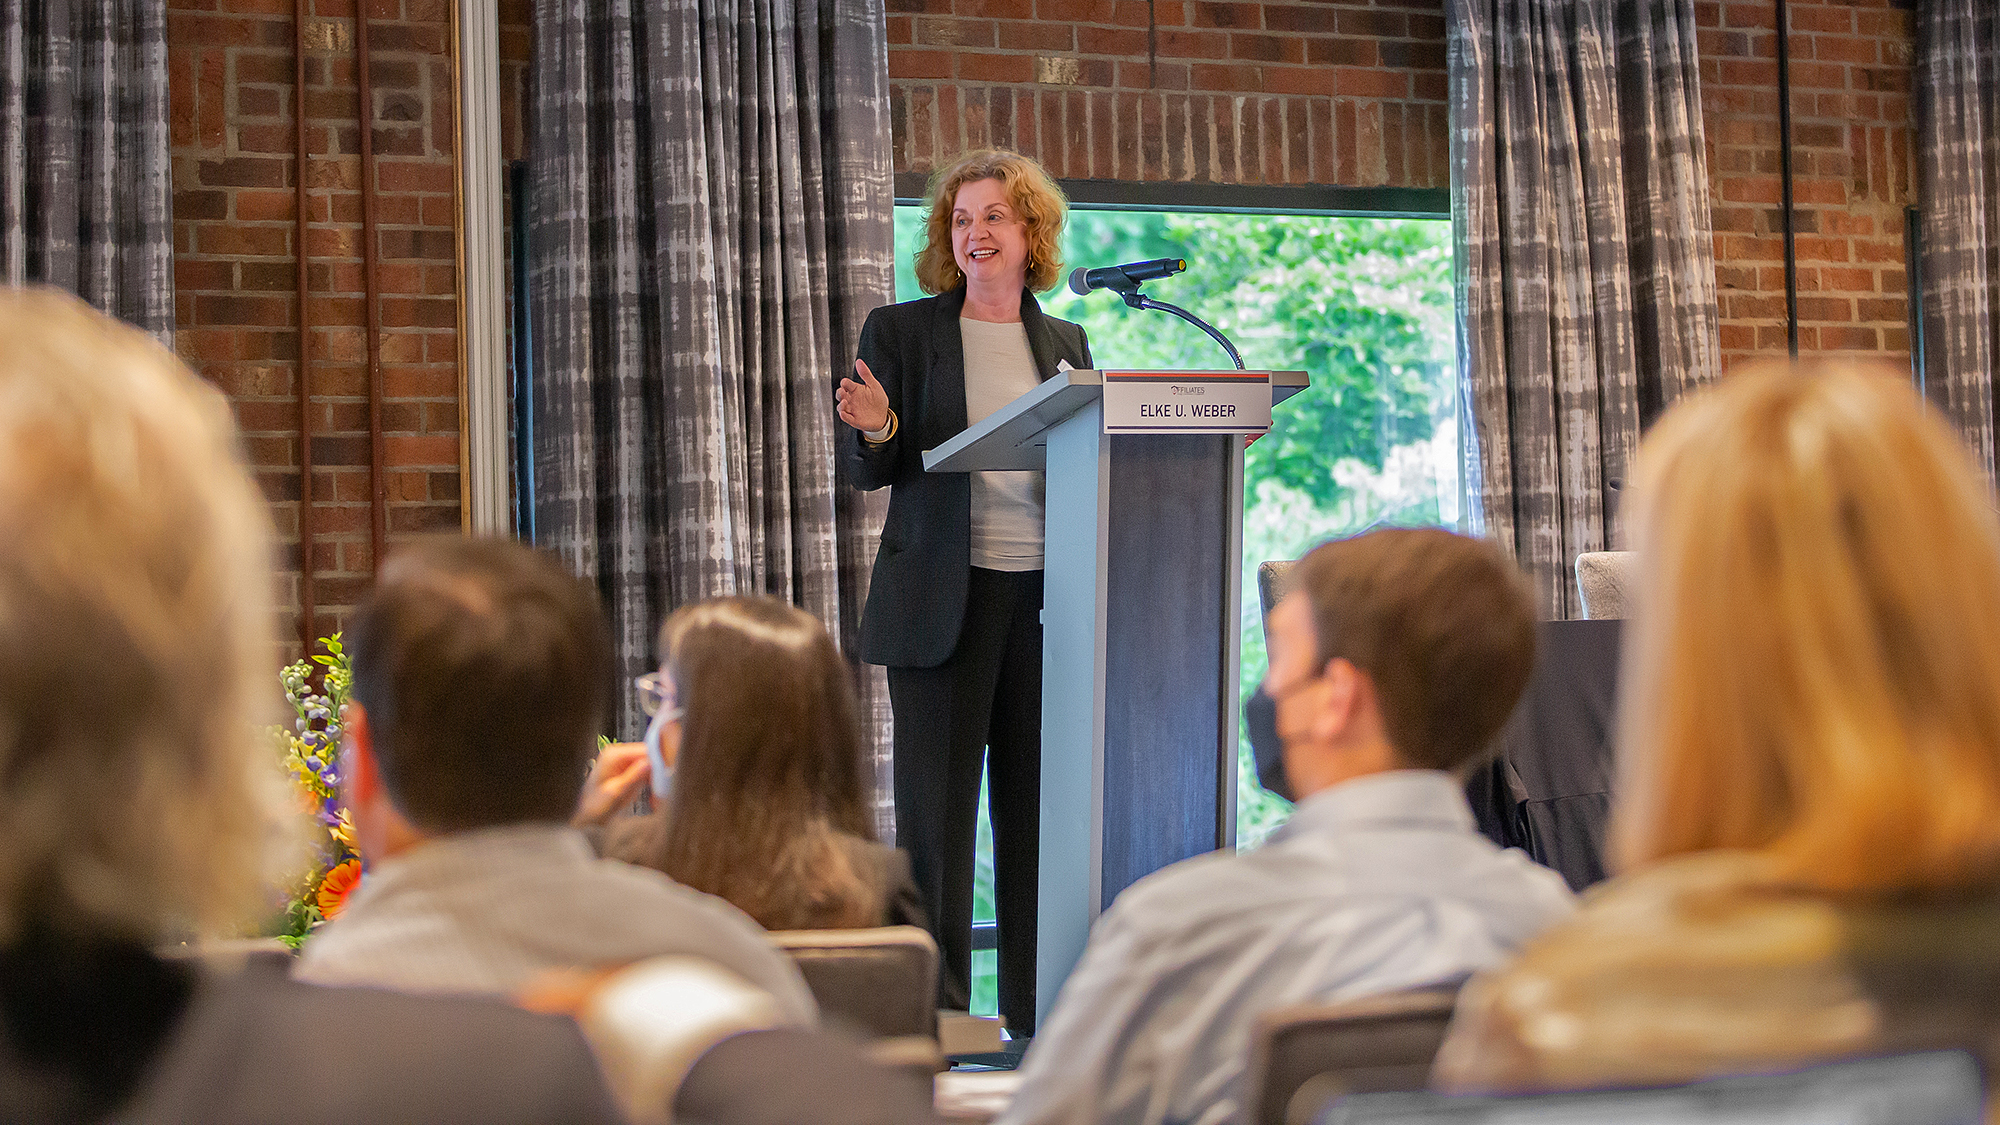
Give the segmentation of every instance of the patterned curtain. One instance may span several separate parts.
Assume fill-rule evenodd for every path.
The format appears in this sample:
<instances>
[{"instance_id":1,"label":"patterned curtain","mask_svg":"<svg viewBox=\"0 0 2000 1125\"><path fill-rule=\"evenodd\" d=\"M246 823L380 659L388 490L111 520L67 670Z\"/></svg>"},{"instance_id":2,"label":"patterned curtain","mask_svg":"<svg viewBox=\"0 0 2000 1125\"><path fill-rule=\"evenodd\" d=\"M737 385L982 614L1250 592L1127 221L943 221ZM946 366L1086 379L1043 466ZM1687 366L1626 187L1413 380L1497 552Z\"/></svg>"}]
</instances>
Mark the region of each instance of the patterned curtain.
<instances>
[{"instance_id":1,"label":"patterned curtain","mask_svg":"<svg viewBox=\"0 0 2000 1125\"><path fill-rule=\"evenodd\" d=\"M165 0L0 0L0 266L5 284L44 283L75 293L92 305L170 341L173 320L170 158Z\"/></svg>"},{"instance_id":2,"label":"patterned curtain","mask_svg":"<svg viewBox=\"0 0 2000 1125\"><path fill-rule=\"evenodd\" d=\"M535 372L534 411L537 539L599 582L626 678L651 668L658 623L677 605L734 592L772 593L817 614L851 653L881 517L879 498L854 491L836 476L832 377L853 356L867 311L893 299L893 232L885 18L881 0L537 0L531 115L530 284ZM889 793L886 694L879 669L860 667L864 714L875 726L879 793ZM620 693L617 732L637 738L644 725L630 692Z\"/></svg>"},{"instance_id":3,"label":"patterned curtain","mask_svg":"<svg viewBox=\"0 0 2000 1125\"><path fill-rule=\"evenodd\" d=\"M1924 384L1927 394L1955 423L1991 478L1995 475L1996 441L1993 364L2000 355L2000 135L2000 12L1990 0L1925 0L1919 5L1917 73L1924 333Z\"/></svg>"},{"instance_id":4,"label":"patterned curtain","mask_svg":"<svg viewBox=\"0 0 2000 1125\"><path fill-rule=\"evenodd\" d=\"M1698 84L1694 0L1448 0L1454 228L1462 390L1471 425L1466 471L1486 533L1514 552L1553 617L1570 619L1581 611L1571 572L1576 554L1613 544L1615 495L1644 428L1681 393L1719 375L1719 350L1711 229Z\"/></svg>"}]
</instances>

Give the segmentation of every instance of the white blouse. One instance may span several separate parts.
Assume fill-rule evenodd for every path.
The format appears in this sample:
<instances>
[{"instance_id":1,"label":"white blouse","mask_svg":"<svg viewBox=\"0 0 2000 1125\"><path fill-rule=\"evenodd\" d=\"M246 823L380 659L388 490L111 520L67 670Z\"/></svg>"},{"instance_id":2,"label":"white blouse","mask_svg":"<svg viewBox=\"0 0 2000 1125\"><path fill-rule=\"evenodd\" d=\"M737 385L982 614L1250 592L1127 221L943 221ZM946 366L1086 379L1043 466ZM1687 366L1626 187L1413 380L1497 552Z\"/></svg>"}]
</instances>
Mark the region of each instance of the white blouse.
<instances>
[{"instance_id":1,"label":"white blouse","mask_svg":"<svg viewBox=\"0 0 2000 1125\"><path fill-rule=\"evenodd\" d=\"M1043 568L1044 474L1039 471L978 471L971 474L971 566L1003 571L1031 571ZM1040 381L1023 323L996 323L960 317L965 366L965 385L968 425L975 424L1038 385Z\"/></svg>"}]
</instances>

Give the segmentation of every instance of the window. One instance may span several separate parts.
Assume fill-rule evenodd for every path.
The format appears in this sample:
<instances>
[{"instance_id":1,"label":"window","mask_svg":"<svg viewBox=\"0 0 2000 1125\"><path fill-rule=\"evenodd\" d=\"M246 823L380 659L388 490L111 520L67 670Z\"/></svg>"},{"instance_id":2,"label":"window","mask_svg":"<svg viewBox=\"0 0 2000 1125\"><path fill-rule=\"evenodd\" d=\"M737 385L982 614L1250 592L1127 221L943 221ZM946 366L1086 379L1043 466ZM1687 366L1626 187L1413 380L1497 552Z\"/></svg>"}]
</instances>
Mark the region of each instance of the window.
<instances>
[{"instance_id":1,"label":"window","mask_svg":"<svg viewBox=\"0 0 2000 1125\"><path fill-rule=\"evenodd\" d=\"M1063 235L1066 269L1164 257L1187 258L1188 272L1147 285L1147 293L1207 318L1235 342L1249 367L1307 370L1313 385L1274 412L1274 428L1246 451L1241 691L1247 698L1265 672L1265 651L1254 571L1262 561L1295 558L1320 541L1380 524L1459 526L1465 507L1462 486L1449 223L1434 218L1355 218L1329 215L1107 210L1075 206ZM1084 325L1099 367L1228 367L1222 349L1196 328L1163 313L1130 309L1109 292L1077 297L1065 288L1042 298L1048 313ZM1245 734L1238 754L1238 846L1254 846L1288 813L1288 807L1258 787ZM920 297L911 264L923 238L921 207L896 207L897 298ZM974 1011L993 1011L992 952L975 953ZM992 919L987 827L982 823L975 920Z\"/></svg>"}]
</instances>

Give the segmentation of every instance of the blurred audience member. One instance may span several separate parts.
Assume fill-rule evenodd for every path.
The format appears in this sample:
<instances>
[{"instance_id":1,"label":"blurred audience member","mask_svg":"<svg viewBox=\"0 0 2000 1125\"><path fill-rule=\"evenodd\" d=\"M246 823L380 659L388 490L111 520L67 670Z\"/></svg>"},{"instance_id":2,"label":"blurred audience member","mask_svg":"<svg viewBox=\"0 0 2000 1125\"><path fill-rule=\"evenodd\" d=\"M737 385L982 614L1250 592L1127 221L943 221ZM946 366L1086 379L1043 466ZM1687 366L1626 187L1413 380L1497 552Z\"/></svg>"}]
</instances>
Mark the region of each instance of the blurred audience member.
<instances>
[{"instance_id":1,"label":"blurred audience member","mask_svg":"<svg viewBox=\"0 0 2000 1125\"><path fill-rule=\"evenodd\" d=\"M1576 916L1467 988L1434 1075L1447 1088L1500 1090L1653 1084L1935 1045L1983 1047L1991 1071L2000 1037L2000 536L1990 487L1946 428L1895 375L1834 367L1743 372L1673 409L1643 445L1627 512L1641 571L1621 690L1620 771L1612 859L1628 873L1601 887Z\"/></svg>"},{"instance_id":2,"label":"blurred audience member","mask_svg":"<svg viewBox=\"0 0 2000 1125\"><path fill-rule=\"evenodd\" d=\"M569 825L605 712L611 661L607 632L593 593L546 556L510 540L440 537L411 544L390 557L345 635L354 677L345 726L343 788L368 873L341 913L307 940L296 975L320 983L373 985L415 992L514 994L551 970L616 966L647 957L680 953L712 962L770 993L793 1026L811 1026L817 1010L794 964L740 911L654 872L596 857L584 836Z\"/></svg>"},{"instance_id":3,"label":"blurred audience member","mask_svg":"<svg viewBox=\"0 0 2000 1125\"><path fill-rule=\"evenodd\" d=\"M1476 763L1515 705L1531 671L1534 641L1532 600L1517 572L1491 547L1441 530L1388 530L1323 545L1296 564L1296 586L1269 617L1270 673L1246 709L1263 784L1300 802L1289 821L1254 853L1194 858L1155 874L1123 892L1094 928L1086 951L1025 1057L1021 1089L1001 1119L1004 1124L1222 1122L1238 1119L1250 1027L1259 1014L1282 1005L1333 1001L1458 980L1495 962L1573 908L1563 878L1512 850L1502 852L1478 833L1457 776Z\"/></svg>"},{"instance_id":4,"label":"blurred audience member","mask_svg":"<svg viewBox=\"0 0 2000 1125\"><path fill-rule=\"evenodd\" d=\"M225 933L267 903L262 892L291 811L264 724L277 716L271 540L264 502L239 462L227 404L151 339L53 291L0 291L0 567L0 1121L253 1122L449 1121L460 1122L616 1121L618 1114L574 1025L481 1000L427 1001L382 993L318 988L288 980L280 957L229 974L153 955L153 947L200 933Z\"/></svg>"},{"instance_id":5,"label":"blurred audience member","mask_svg":"<svg viewBox=\"0 0 2000 1125\"><path fill-rule=\"evenodd\" d=\"M817 618L770 597L731 597L684 607L668 617L661 630L662 667L639 684L653 716L645 744L616 746L604 754L578 814L580 823L608 825L602 836L605 854L658 869L684 885L721 896L771 930L860 928L902 923L926 925L905 853L875 841L868 798L872 790L848 668ZM649 784L654 810L648 815L618 817Z\"/></svg>"}]
</instances>

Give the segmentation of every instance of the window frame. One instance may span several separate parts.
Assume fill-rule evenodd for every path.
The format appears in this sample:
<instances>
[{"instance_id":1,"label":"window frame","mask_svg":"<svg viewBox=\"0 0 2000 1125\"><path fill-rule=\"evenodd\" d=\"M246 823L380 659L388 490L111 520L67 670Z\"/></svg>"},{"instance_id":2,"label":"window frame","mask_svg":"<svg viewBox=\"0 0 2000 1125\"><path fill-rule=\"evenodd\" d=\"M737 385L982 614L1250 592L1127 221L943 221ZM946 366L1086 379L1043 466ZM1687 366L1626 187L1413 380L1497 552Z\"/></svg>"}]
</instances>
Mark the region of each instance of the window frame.
<instances>
[{"instance_id":1,"label":"window frame","mask_svg":"<svg viewBox=\"0 0 2000 1125\"><path fill-rule=\"evenodd\" d=\"M1362 187L1313 184L1281 185L1250 185L1195 182L1145 182L1086 178L1055 180L1073 208L1089 210L1311 215L1362 218L1449 219L1450 195L1448 188ZM904 172L893 177L896 206L926 204L929 173Z\"/></svg>"}]
</instances>

